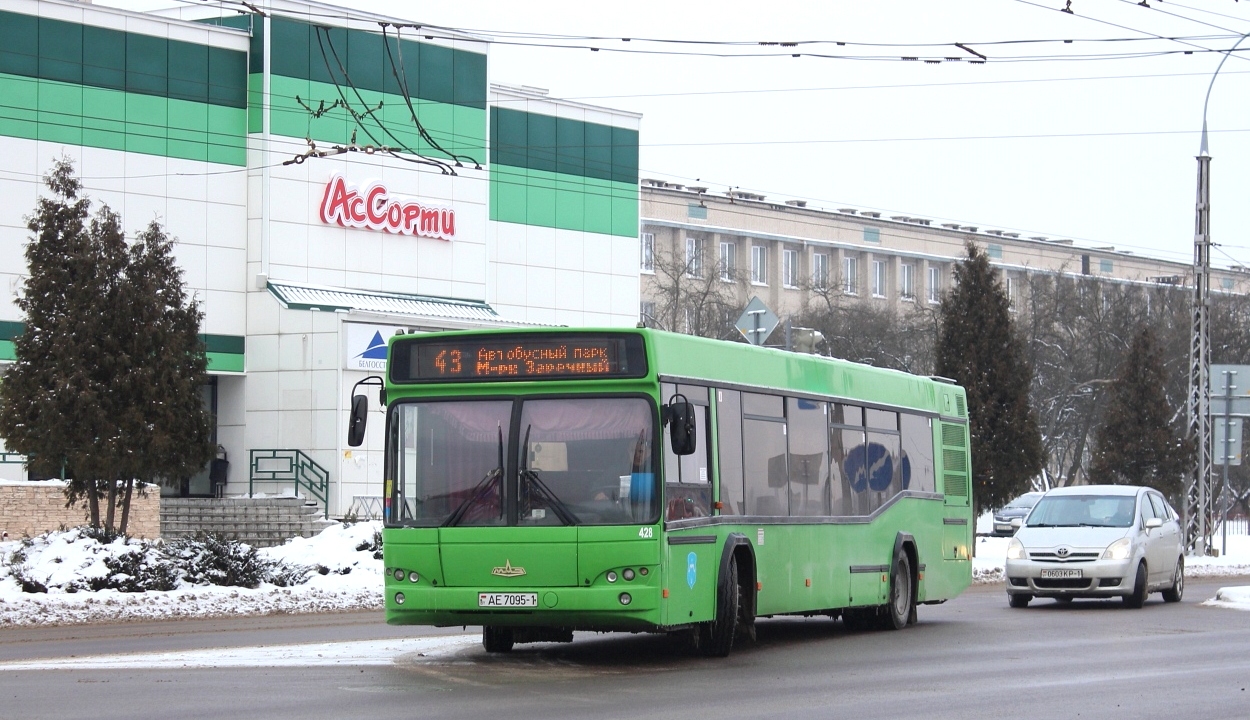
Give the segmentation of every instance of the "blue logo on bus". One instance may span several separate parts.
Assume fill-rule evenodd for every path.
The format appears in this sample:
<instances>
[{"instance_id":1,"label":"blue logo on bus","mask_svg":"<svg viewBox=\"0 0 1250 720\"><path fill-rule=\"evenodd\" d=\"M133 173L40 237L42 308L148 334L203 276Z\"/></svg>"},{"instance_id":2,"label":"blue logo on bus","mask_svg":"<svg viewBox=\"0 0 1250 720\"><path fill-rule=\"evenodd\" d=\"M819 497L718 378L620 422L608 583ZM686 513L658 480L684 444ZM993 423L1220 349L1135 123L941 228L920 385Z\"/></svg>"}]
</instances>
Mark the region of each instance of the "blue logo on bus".
<instances>
[{"instance_id":1,"label":"blue logo on bus","mask_svg":"<svg viewBox=\"0 0 1250 720\"><path fill-rule=\"evenodd\" d=\"M687 559L687 584L691 590L695 584L697 572L697 557L695 552L689 552Z\"/></svg>"}]
</instances>

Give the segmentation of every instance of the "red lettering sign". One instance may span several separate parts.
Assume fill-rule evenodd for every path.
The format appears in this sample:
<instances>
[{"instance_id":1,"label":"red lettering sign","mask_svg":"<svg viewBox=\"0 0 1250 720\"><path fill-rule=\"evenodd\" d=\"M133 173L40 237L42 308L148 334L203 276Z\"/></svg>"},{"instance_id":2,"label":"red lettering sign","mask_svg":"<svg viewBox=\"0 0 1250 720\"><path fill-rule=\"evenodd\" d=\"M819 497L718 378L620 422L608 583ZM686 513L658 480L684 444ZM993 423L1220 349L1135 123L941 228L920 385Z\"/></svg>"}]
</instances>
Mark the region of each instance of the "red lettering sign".
<instances>
[{"instance_id":1,"label":"red lettering sign","mask_svg":"<svg viewBox=\"0 0 1250 720\"><path fill-rule=\"evenodd\" d=\"M350 228L364 228L401 234L453 240L455 233L455 211L449 208L422 204L404 197L391 195L382 183L371 184L362 191L347 183L341 175L334 174L326 186L319 209L319 216L322 222Z\"/></svg>"}]
</instances>

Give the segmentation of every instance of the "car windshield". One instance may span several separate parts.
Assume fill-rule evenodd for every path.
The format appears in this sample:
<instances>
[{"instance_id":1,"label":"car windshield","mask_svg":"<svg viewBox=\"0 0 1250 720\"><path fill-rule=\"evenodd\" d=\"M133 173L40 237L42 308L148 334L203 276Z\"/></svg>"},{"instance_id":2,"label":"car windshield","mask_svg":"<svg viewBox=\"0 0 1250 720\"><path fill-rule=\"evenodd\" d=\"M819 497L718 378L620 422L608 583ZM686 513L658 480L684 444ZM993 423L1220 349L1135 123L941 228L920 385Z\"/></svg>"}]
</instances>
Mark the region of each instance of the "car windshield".
<instances>
[{"instance_id":1,"label":"car windshield","mask_svg":"<svg viewBox=\"0 0 1250 720\"><path fill-rule=\"evenodd\" d=\"M644 399L619 397L395 403L392 413L388 451L388 522L401 525L460 526L632 524L654 520L660 503L653 466L653 406Z\"/></svg>"},{"instance_id":2,"label":"car windshield","mask_svg":"<svg viewBox=\"0 0 1250 720\"><path fill-rule=\"evenodd\" d=\"M1025 524L1030 527L1117 527L1124 528L1132 526L1135 516L1136 497L1131 495L1049 495L1038 501Z\"/></svg>"},{"instance_id":3,"label":"car windshield","mask_svg":"<svg viewBox=\"0 0 1250 720\"><path fill-rule=\"evenodd\" d=\"M1007 504L1003 509L1025 509L1032 508L1043 495L1031 493L1019 497Z\"/></svg>"}]
</instances>

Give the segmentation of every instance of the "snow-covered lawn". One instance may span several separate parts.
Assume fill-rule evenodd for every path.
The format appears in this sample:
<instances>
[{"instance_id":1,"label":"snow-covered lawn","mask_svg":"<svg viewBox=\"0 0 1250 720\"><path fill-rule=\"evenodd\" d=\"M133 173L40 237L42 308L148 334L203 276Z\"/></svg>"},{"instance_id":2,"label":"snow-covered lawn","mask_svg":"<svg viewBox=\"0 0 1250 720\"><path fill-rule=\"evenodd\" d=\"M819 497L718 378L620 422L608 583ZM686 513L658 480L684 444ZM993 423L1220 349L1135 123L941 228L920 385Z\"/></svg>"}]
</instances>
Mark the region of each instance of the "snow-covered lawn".
<instances>
[{"instance_id":1,"label":"snow-covered lawn","mask_svg":"<svg viewBox=\"0 0 1250 720\"><path fill-rule=\"evenodd\" d=\"M300 566L310 569L304 582L284 587L265 582L254 588L192 584L182 579L173 590L136 592L75 590L111 573L104 560L135 551L135 540L128 546L121 539L105 545L74 530L43 535L28 544L16 540L0 544L0 626L100 622L163 618L319 612L382 608L382 560L374 558L373 550L356 548L371 545L381 523L364 522L333 526L312 538L296 538L280 547L260 549L257 554L266 561L283 563L288 569ZM24 554L23 575L48 587L48 592L23 592L9 565L14 552Z\"/></svg>"},{"instance_id":2,"label":"snow-covered lawn","mask_svg":"<svg viewBox=\"0 0 1250 720\"><path fill-rule=\"evenodd\" d=\"M89 586L111 576L113 585L128 578L107 567L105 560L136 551L139 546L118 540L105 545L74 530L48 534L30 541L0 542L0 627L39 624L63 624L169 618L280 613L305 613L382 608L382 565L371 546L381 525L375 521L330 527L314 538L297 538L280 547L258 550L258 556L280 570L308 570L305 581L285 586L264 582L254 589L191 583L184 576L176 581L174 589L126 592L110 589L91 591ZM1188 578L1250 576L1250 536L1229 536L1229 552L1217 557L1188 557L1185 563ZM973 565L974 584L1002 583L1007 538L978 537ZM1250 610L1250 587L1227 587L1206 605ZM21 575L47 587L47 592L25 592L12 572L14 552L19 553Z\"/></svg>"}]
</instances>

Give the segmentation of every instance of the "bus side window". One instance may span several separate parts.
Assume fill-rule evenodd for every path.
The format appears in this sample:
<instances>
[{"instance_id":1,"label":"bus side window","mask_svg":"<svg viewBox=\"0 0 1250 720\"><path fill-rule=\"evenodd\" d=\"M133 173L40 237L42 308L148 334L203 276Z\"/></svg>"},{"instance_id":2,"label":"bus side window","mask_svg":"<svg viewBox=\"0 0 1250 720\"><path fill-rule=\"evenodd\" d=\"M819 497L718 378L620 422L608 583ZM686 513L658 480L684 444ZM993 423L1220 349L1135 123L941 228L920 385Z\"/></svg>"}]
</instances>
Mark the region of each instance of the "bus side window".
<instances>
[{"instance_id":1,"label":"bus side window","mask_svg":"<svg viewBox=\"0 0 1250 720\"><path fill-rule=\"evenodd\" d=\"M719 477L719 499L722 504L721 515L740 515L745 513L743 498L743 463L741 401L740 391L714 389L717 402L717 430Z\"/></svg>"},{"instance_id":2,"label":"bus side window","mask_svg":"<svg viewBox=\"0 0 1250 720\"><path fill-rule=\"evenodd\" d=\"M746 514L762 516L787 516L789 511L786 425L782 397L750 393L743 393L743 461Z\"/></svg>"},{"instance_id":3,"label":"bus side window","mask_svg":"<svg viewBox=\"0 0 1250 720\"><path fill-rule=\"evenodd\" d=\"M674 520L711 516L710 444L708 433L708 388L696 386L661 384L664 402L679 392L695 407L696 448L694 454L677 456L673 451L669 434L665 431L663 440L665 471L666 497L665 520Z\"/></svg>"},{"instance_id":4,"label":"bus side window","mask_svg":"<svg viewBox=\"0 0 1250 720\"><path fill-rule=\"evenodd\" d=\"M903 448L902 467L902 489L926 492L935 492L935 485L933 431L930 419L926 417L903 413L900 418Z\"/></svg>"}]
</instances>

